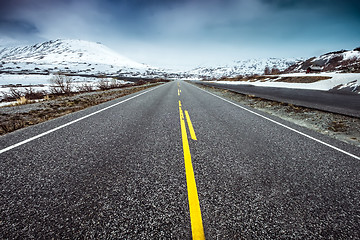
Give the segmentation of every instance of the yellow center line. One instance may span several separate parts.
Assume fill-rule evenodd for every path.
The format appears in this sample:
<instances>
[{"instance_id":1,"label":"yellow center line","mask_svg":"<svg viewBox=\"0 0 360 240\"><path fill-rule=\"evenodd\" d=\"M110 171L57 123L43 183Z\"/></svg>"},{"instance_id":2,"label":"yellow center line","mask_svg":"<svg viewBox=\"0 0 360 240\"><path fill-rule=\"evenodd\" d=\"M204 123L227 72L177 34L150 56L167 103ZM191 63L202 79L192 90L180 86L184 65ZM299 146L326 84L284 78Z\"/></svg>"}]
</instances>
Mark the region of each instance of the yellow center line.
<instances>
[{"instance_id":1,"label":"yellow center line","mask_svg":"<svg viewBox=\"0 0 360 240\"><path fill-rule=\"evenodd\" d=\"M189 115L187 110L185 110L185 113L189 129L191 137L193 140L197 140L193 126Z\"/></svg>"},{"instance_id":2,"label":"yellow center line","mask_svg":"<svg viewBox=\"0 0 360 240\"><path fill-rule=\"evenodd\" d=\"M185 167L187 184L188 196L190 215L192 234L192 238L195 240L199 239L201 240L205 238L202 221L200 206L197 191L194 173L192 164L190 151L185 123L184 116L181 106L181 101L179 101L179 111L181 128L183 147Z\"/></svg>"},{"instance_id":3,"label":"yellow center line","mask_svg":"<svg viewBox=\"0 0 360 240\"><path fill-rule=\"evenodd\" d=\"M178 88L178 96L180 96L180 92L181 92Z\"/></svg>"}]
</instances>

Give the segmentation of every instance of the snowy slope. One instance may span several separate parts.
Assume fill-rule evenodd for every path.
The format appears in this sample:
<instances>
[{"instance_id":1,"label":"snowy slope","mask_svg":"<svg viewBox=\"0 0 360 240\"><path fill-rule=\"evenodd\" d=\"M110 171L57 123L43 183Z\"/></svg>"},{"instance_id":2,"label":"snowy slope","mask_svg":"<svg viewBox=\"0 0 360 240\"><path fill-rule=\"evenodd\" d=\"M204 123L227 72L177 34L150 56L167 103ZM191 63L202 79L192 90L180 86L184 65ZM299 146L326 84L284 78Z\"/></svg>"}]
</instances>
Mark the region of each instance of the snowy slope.
<instances>
[{"instance_id":1,"label":"snowy slope","mask_svg":"<svg viewBox=\"0 0 360 240\"><path fill-rule=\"evenodd\" d=\"M332 72L336 71L341 72L347 72L360 73L360 48L357 48L353 50L344 50L327 53L317 57L313 57L308 59L304 61L301 61L289 67L289 68L284 71L288 73L295 72L304 72L310 67L319 67L322 72Z\"/></svg>"},{"instance_id":2,"label":"snowy slope","mask_svg":"<svg viewBox=\"0 0 360 240\"><path fill-rule=\"evenodd\" d=\"M246 75L263 74L266 67L279 69L281 71L296 63L297 60L293 59L275 58L270 58L266 59L250 59L246 60L236 61L228 65L215 67L200 67L192 70L187 74L191 74L194 78L198 77L199 78L213 78L230 77L234 77L240 75Z\"/></svg>"},{"instance_id":3,"label":"snowy slope","mask_svg":"<svg viewBox=\"0 0 360 240\"><path fill-rule=\"evenodd\" d=\"M90 42L81 40L55 40L30 46L7 49L0 51L0 58L4 60L13 61L26 61L31 62L54 63L69 62L74 63L81 62L107 64L112 64L118 66L123 66L135 68L147 68L147 66L138 63L124 57L116 53L107 47L99 43Z\"/></svg>"},{"instance_id":4,"label":"snowy slope","mask_svg":"<svg viewBox=\"0 0 360 240\"><path fill-rule=\"evenodd\" d=\"M81 40L55 40L24 47L10 48L0 50L0 71L23 73L29 72L34 73L68 72L75 74L121 74L125 76L132 76L136 77L143 76L161 74L161 70L133 61L115 52L109 48L99 43L90 42Z\"/></svg>"}]
</instances>

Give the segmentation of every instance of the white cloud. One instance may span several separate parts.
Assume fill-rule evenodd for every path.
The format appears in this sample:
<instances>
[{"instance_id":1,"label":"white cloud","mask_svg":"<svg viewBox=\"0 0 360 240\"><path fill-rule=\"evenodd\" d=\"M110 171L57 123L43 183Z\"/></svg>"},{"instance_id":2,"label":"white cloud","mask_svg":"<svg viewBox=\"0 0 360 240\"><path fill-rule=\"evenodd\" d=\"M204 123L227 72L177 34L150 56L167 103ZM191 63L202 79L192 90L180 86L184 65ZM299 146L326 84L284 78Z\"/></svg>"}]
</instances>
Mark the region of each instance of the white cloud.
<instances>
[{"instance_id":1,"label":"white cloud","mask_svg":"<svg viewBox=\"0 0 360 240\"><path fill-rule=\"evenodd\" d=\"M267 14L268 6L263 4L258 0L249 1L245 0L233 1L212 1L188 1L183 5L170 9L165 8L160 10L153 19L154 26L158 31L176 35L190 33L194 34L201 33L208 30L210 28L220 28L237 24L245 24L262 17Z\"/></svg>"}]
</instances>

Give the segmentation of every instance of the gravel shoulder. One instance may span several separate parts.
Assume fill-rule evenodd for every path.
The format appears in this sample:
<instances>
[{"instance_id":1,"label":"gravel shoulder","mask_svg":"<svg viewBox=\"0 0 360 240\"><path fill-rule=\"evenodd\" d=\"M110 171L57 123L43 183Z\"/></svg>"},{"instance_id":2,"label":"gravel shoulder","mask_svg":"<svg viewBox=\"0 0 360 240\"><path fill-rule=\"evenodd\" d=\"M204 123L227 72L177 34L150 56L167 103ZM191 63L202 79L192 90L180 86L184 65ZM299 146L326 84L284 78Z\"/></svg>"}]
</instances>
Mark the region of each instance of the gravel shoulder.
<instances>
[{"instance_id":1,"label":"gravel shoulder","mask_svg":"<svg viewBox=\"0 0 360 240\"><path fill-rule=\"evenodd\" d=\"M0 136L28 126L33 125L52 119L96 105L146 89L152 87L154 87L163 83L149 83L144 85L113 89L109 90L92 92L80 93L69 96L62 96L46 100L39 102L21 105L13 106L0 107Z\"/></svg>"},{"instance_id":2,"label":"gravel shoulder","mask_svg":"<svg viewBox=\"0 0 360 240\"><path fill-rule=\"evenodd\" d=\"M360 118L346 116L304 107L302 107L291 104L262 99L253 95L247 95L227 90L196 84L199 87L213 93L230 100L238 102L243 105L248 106L275 116L296 124L316 131L320 133L353 145L359 147L360 147Z\"/></svg>"}]
</instances>

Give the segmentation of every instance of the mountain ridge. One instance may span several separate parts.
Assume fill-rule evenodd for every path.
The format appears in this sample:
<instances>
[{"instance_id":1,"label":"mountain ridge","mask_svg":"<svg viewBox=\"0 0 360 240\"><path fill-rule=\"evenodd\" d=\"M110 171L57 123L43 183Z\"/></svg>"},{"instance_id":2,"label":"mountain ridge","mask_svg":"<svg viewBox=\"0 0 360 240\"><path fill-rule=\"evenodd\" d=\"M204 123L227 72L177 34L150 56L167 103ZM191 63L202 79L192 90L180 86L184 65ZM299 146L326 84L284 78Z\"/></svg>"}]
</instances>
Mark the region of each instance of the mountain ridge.
<instances>
[{"instance_id":1,"label":"mountain ridge","mask_svg":"<svg viewBox=\"0 0 360 240\"><path fill-rule=\"evenodd\" d=\"M317 57L312 57L308 59L296 63L284 70L284 73L297 73L309 71L316 68L317 72L332 72L355 73L360 73L360 47L350 50L342 50L330 52L321 55Z\"/></svg>"},{"instance_id":2,"label":"mountain ridge","mask_svg":"<svg viewBox=\"0 0 360 240\"><path fill-rule=\"evenodd\" d=\"M155 78L164 74L162 70L151 66L136 62L128 58L121 55L102 44L98 43L81 40L66 40L58 39L32 45L26 46L7 48L0 50L0 72L19 74L51 74L59 72L67 74L96 76L105 75L110 76L133 77L148 77Z\"/></svg>"},{"instance_id":3,"label":"mountain ridge","mask_svg":"<svg viewBox=\"0 0 360 240\"><path fill-rule=\"evenodd\" d=\"M296 62L301 60L299 60L292 58L265 58L261 59L254 59L240 60L234 61L230 64L222 66L212 67L199 67L189 71L190 74L197 75L201 78L206 78L204 79L212 78L231 77L235 77L241 75L260 75L264 74L265 67L271 68L269 69L275 68L281 71L296 63Z\"/></svg>"},{"instance_id":4,"label":"mountain ridge","mask_svg":"<svg viewBox=\"0 0 360 240\"><path fill-rule=\"evenodd\" d=\"M14 61L22 59L37 60L41 60L46 61L48 57L53 62L60 62L66 60L69 62L73 62L76 56L76 62L83 60L90 62L99 63L116 64L120 66L147 68L148 66L136 62L118 54L100 43L91 42L83 40L58 39L32 45L12 48L6 48L0 51L0 58L10 61ZM103 55L108 55L107 58ZM114 61L118 59L118 62Z\"/></svg>"},{"instance_id":5,"label":"mountain ridge","mask_svg":"<svg viewBox=\"0 0 360 240\"><path fill-rule=\"evenodd\" d=\"M137 62L119 54L111 49L100 43L91 42L82 40L58 39L27 46L15 47L0 49L0 72L15 74L50 74L61 72L66 74L96 76L105 75L111 77L159 78L178 79L207 79L255 75L261 75L273 68L277 74L278 72L287 73L306 72L309 67L320 66L322 71L360 72L360 47L353 50L343 50L326 53L317 57L310 58L306 60L291 58L272 58L240 60L234 61L229 64L216 66L197 67L187 71L180 71L166 70Z\"/></svg>"}]
</instances>

